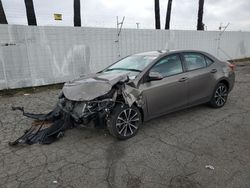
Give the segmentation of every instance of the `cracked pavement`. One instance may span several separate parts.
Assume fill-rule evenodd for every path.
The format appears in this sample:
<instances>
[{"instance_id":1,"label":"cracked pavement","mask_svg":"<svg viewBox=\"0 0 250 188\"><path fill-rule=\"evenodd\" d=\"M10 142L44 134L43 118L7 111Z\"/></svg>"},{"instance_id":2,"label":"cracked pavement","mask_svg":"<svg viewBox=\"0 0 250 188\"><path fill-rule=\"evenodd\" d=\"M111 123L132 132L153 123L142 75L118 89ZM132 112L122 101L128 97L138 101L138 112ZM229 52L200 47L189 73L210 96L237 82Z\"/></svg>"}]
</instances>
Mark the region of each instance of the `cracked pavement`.
<instances>
[{"instance_id":1,"label":"cracked pavement","mask_svg":"<svg viewBox=\"0 0 250 188\"><path fill-rule=\"evenodd\" d=\"M235 87L229 96L227 104L221 109L213 109L205 105L202 105L174 113L149 121L143 125L136 136L126 141L119 141L115 139L105 130L87 129L81 127L65 131L65 136L58 141L49 145L41 145L37 144L29 146L8 147L8 142L13 140L22 134L24 130L30 127L31 120L24 117L18 112L11 111L11 105L24 106L27 111L44 113L52 109L57 100L57 96L60 90L54 89L32 93L28 96L18 92L12 96L0 95L0 187L111 187L166 187L175 188L180 187L184 188L217 187L239 188L250 187L250 62L237 63ZM210 164L216 169L212 170L204 167Z\"/></svg>"}]
</instances>

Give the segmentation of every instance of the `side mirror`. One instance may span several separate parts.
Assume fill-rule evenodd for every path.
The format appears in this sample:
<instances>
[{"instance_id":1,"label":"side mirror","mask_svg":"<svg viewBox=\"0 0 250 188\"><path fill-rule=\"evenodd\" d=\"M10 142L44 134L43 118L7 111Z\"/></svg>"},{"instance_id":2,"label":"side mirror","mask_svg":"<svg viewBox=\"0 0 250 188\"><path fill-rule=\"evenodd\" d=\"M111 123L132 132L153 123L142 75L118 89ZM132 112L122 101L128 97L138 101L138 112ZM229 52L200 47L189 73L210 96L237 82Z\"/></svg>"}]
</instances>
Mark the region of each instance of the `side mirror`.
<instances>
[{"instance_id":1,"label":"side mirror","mask_svg":"<svg viewBox=\"0 0 250 188\"><path fill-rule=\"evenodd\" d=\"M151 71L153 72L149 72L149 74L147 78L148 83L150 81L154 81L163 79L163 77L159 72L155 72Z\"/></svg>"}]
</instances>

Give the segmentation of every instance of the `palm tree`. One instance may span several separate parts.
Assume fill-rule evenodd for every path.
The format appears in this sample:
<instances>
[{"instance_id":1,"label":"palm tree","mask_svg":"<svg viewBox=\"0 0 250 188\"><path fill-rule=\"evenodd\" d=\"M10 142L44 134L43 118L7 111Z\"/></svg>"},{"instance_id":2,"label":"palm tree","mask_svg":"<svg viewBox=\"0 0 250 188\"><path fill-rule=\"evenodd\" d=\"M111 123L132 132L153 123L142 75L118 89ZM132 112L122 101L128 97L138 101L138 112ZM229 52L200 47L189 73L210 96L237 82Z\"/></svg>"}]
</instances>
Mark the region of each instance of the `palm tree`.
<instances>
[{"instance_id":1,"label":"palm tree","mask_svg":"<svg viewBox=\"0 0 250 188\"><path fill-rule=\"evenodd\" d=\"M0 24L8 24L5 14L1 0L0 1Z\"/></svg>"},{"instance_id":2,"label":"palm tree","mask_svg":"<svg viewBox=\"0 0 250 188\"><path fill-rule=\"evenodd\" d=\"M172 0L168 0L167 12L166 17L165 29L168 30L170 29L170 22L171 14L172 4Z\"/></svg>"},{"instance_id":3,"label":"palm tree","mask_svg":"<svg viewBox=\"0 0 250 188\"><path fill-rule=\"evenodd\" d=\"M204 30L203 18L203 14L204 0L199 0L198 16L197 25L197 30Z\"/></svg>"},{"instance_id":4,"label":"palm tree","mask_svg":"<svg viewBox=\"0 0 250 188\"><path fill-rule=\"evenodd\" d=\"M74 0L74 26L81 26L81 13L80 0Z\"/></svg>"},{"instance_id":5,"label":"palm tree","mask_svg":"<svg viewBox=\"0 0 250 188\"><path fill-rule=\"evenodd\" d=\"M24 0L26 8L26 12L27 16L28 25L37 25L35 13L34 9L33 0Z\"/></svg>"},{"instance_id":6,"label":"palm tree","mask_svg":"<svg viewBox=\"0 0 250 188\"><path fill-rule=\"evenodd\" d=\"M161 28L160 23L160 9L159 0L155 0L155 27L156 29L160 29Z\"/></svg>"}]
</instances>

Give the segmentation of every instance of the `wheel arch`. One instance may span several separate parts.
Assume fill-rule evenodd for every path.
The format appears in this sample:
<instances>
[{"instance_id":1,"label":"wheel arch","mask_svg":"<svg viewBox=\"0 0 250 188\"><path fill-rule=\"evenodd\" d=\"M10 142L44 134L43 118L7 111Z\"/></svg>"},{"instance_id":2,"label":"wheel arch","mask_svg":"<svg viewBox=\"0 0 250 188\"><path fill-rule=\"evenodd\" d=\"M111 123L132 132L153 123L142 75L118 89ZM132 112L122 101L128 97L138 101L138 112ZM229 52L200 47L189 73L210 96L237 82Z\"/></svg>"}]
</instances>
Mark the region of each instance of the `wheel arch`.
<instances>
[{"instance_id":1,"label":"wheel arch","mask_svg":"<svg viewBox=\"0 0 250 188\"><path fill-rule=\"evenodd\" d=\"M227 79L223 79L223 78L221 79L217 82L215 87L214 90L213 94L210 99L208 103L211 107L215 108L219 108L223 107L226 102L226 98L224 98L224 100L223 104L217 104L216 100L214 96L215 96L215 92L217 91L218 87L222 87L218 84L222 84L225 85L228 89L226 92L228 93L229 87L230 87L229 82Z\"/></svg>"},{"instance_id":2,"label":"wheel arch","mask_svg":"<svg viewBox=\"0 0 250 188\"><path fill-rule=\"evenodd\" d=\"M230 86L228 79L225 77L223 77L218 80L217 81L213 87L213 89L210 94L209 96L209 100L211 100L211 98L212 98L218 84L220 83L224 83L228 88L228 91Z\"/></svg>"},{"instance_id":3,"label":"wheel arch","mask_svg":"<svg viewBox=\"0 0 250 188\"><path fill-rule=\"evenodd\" d=\"M144 113L143 108L138 106L136 102L134 102L133 105L140 111L142 122L144 122Z\"/></svg>"},{"instance_id":4,"label":"wheel arch","mask_svg":"<svg viewBox=\"0 0 250 188\"><path fill-rule=\"evenodd\" d=\"M230 89L230 85L229 81L225 78L220 79L217 83L217 84L222 83L226 85L228 90Z\"/></svg>"}]
</instances>

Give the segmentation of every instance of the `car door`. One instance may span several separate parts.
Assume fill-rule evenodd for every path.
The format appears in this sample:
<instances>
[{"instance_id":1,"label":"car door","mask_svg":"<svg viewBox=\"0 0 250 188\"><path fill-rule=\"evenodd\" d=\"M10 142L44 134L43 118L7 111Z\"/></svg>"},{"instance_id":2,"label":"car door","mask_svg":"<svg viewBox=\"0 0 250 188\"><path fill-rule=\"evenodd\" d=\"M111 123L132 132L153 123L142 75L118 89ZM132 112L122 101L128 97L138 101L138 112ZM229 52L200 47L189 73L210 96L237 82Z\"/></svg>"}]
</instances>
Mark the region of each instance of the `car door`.
<instances>
[{"instance_id":1,"label":"car door","mask_svg":"<svg viewBox=\"0 0 250 188\"><path fill-rule=\"evenodd\" d=\"M188 78L189 78L187 82L188 86L188 106L190 106L201 103L206 102L211 93L211 87L213 90L213 81L212 83L213 77L213 73L208 67L207 69L207 64L204 55L196 52L190 52L186 53L182 53L183 58L185 66L185 68L188 74Z\"/></svg>"},{"instance_id":2,"label":"car door","mask_svg":"<svg viewBox=\"0 0 250 188\"><path fill-rule=\"evenodd\" d=\"M161 59L153 65L149 71L145 76L147 77L150 72L156 72L160 73L164 78L160 80L150 81L146 81L142 84L139 87L142 92L144 99L146 99L148 115L150 119L151 118L164 114L168 112L187 105L187 73L184 72L183 65L179 54L170 55L165 57Z\"/></svg>"}]
</instances>

